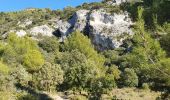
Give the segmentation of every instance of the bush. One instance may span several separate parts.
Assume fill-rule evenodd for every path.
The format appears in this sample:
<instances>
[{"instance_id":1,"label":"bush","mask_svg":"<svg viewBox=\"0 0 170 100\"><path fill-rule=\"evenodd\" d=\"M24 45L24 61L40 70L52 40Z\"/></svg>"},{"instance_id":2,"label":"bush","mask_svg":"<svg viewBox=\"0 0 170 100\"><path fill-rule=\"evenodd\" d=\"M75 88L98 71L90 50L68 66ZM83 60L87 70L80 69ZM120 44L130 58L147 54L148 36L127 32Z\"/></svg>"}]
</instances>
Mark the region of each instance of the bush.
<instances>
[{"instance_id":1,"label":"bush","mask_svg":"<svg viewBox=\"0 0 170 100\"><path fill-rule=\"evenodd\" d=\"M118 68L117 66L113 65L107 69L106 74L107 76L107 74L112 75L113 75L115 80L118 80L120 77L121 72Z\"/></svg>"},{"instance_id":2,"label":"bush","mask_svg":"<svg viewBox=\"0 0 170 100\"><path fill-rule=\"evenodd\" d=\"M40 41L39 44L39 45L41 48L49 53L50 52L54 52L59 51L59 43L55 37L44 37L46 38L42 38L44 39Z\"/></svg>"},{"instance_id":3,"label":"bush","mask_svg":"<svg viewBox=\"0 0 170 100\"><path fill-rule=\"evenodd\" d=\"M23 58L23 63L22 61L23 64L29 72L31 72L38 71L44 63L44 59L40 52L36 50L31 50L26 53L28 54L25 54Z\"/></svg>"},{"instance_id":4,"label":"bush","mask_svg":"<svg viewBox=\"0 0 170 100\"><path fill-rule=\"evenodd\" d=\"M138 77L133 69L127 68L126 68L123 73L122 76L122 81L123 85L129 87L133 87L138 86Z\"/></svg>"},{"instance_id":5,"label":"bush","mask_svg":"<svg viewBox=\"0 0 170 100\"><path fill-rule=\"evenodd\" d=\"M56 60L59 65L60 63L62 68L65 72L64 77L64 82L66 87L69 88L85 89L87 87L87 83L91 80L89 79L94 79L94 78L99 76L102 75L102 71L98 66L97 67L95 62L90 60L82 53L77 50L74 50L70 52L65 52L61 53L61 54Z\"/></svg>"},{"instance_id":6,"label":"bush","mask_svg":"<svg viewBox=\"0 0 170 100\"><path fill-rule=\"evenodd\" d=\"M142 89L147 90L149 90L150 89L148 84L147 83L143 83L142 85Z\"/></svg>"},{"instance_id":7,"label":"bush","mask_svg":"<svg viewBox=\"0 0 170 100\"><path fill-rule=\"evenodd\" d=\"M70 97L70 100L88 100L87 97L80 95L77 95Z\"/></svg>"},{"instance_id":8,"label":"bush","mask_svg":"<svg viewBox=\"0 0 170 100\"><path fill-rule=\"evenodd\" d=\"M60 85L63 81L63 71L59 65L53 65L49 63L45 63L42 67L38 72L33 74L33 82L35 83L35 87L39 89L40 90L42 90L50 92L54 91L58 88L56 86Z\"/></svg>"},{"instance_id":9,"label":"bush","mask_svg":"<svg viewBox=\"0 0 170 100\"><path fill-rule=\"evenodd\" d=\"M92 79L90 90L94 97L92 98L97 99L99 99L103 93L108 93L108 91L112 90L115 86L116 88L116 82L115 84L114 76L112 75L108 75L104 76L97 78L93 80Z\"/></svg>"},{"instance_id":10,"label":"bush","mask_svg":"<svg viewBox=\"0 0 170 100\"><path fill-rule=\"evenodd\" d=\"M2 56L2 57L4 60L6 62L11 65L15 63L18 63L23 65L29 72L36 71L44 64L44 59L42 55L37 46L36 42L34 41L30 38L26 36L27 37L17 37L17 35L13 33L9 34L9 35L7 39L7 45L4 45L4 50Z\"/></svg>"},{"instance_id":11,"label":"bush","mask_svg":"<svg viewBox=\"0 0 170 100\"><path fill-rule=\"evenodd\" d=\"M74 50L76 49L82 53L89 59L95 62L97 66L103 67L104 61L105 61L104 57L98 54L97 51L96 52L92 44L91 43L90 39L87 38L89 37L84 36L83 33L81 33L77 31L73 33L68 37L68 39L65 44L66 49L69 51Z\"/></svg>"}]
</instances>

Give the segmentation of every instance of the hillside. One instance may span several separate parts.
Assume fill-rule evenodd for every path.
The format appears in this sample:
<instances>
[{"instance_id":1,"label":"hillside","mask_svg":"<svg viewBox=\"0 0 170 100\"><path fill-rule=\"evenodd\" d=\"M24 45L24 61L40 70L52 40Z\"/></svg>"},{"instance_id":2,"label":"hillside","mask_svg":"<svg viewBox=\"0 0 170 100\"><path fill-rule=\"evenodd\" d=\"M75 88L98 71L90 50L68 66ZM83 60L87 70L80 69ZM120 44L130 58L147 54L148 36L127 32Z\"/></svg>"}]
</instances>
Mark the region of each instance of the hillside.
<instances>
[{"instance_id":1,"label":"hillside","mask_svg":"<svg viewBox=\"0 0 170 100\"><path fill-rule=\"evenodd\" d=\"M0 15L0 94L0 100L81 100L170 100L170 15L169 11L170 7L170 1L166 0L104 0L101 2L85 3L76 7L67 7L62 10L57 10L30 8L21 11L11 12L1 12Z\"/></svg>"}]
</instances>

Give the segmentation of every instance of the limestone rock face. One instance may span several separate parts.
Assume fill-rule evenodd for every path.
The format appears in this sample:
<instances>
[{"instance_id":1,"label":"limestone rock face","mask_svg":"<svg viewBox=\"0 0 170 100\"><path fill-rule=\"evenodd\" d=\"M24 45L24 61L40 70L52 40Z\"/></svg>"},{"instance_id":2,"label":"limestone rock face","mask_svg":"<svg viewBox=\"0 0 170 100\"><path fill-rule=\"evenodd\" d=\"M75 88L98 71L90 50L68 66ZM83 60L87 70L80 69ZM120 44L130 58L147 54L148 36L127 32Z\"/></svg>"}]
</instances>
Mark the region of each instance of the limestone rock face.
<instances>
[{"instance_id":1,"label":"limestone rock face","mask_svg":"<svg viewBox=\"0 0 170 100\"><path fill-rule=\"evenodd\" d=\"M41 34L43 36L53 36L54 29L49 27L50 26L44 25L40 26L33 27L30 31L30 34L34 36L38 36L36 35Z\"/></svg>"},{"instance_id":2,"label":"limestone rock face","mask_svg":"<svg viewBox=\"0 0 170 100\"><path fill-rule=\"evenodd\" d=\"M71 24L67 22L65 22L61 20L57 22L58 29L61 35L62 36L66 36L70 33L71 33L70 27L71 29Z\"/></svg>"},{"instance_id":3,"label":"limestone rock face","mask_svg":"<svg viewBox=\"0 0 170 100\"><path fill-rule=\"evenodd\" d=\"M23 27L23 28L27 26L32 24L32 20L28 19L27 18L24 22L20 22L19 20L18 25L19 27Z\"/></svg>"},{"instance_id":4,"label":"limestone rock face","mask_svg":"<svg viewBox=\"0 0 170 100\"><path fill-rule=\"evenodd\" d=\"M93 43L97 49L101 50L118 48L126 38L132 36L133 34L132 30L130 28L131 24L132 26L133 24L127 12L125 12L117 14L115 13L111 14L102 9L97 9L99 10L88 11L90 10L80 10L75 13L71 19L67 22L60 22L62 23L60 27L59 26L59 30L62 35L61 35L62 37L65 36L74 31L77 30L84 32L86 32L89 36Z\"/></svg>"},{"instance_id":5,"label":"limestone rock face","mask_svg":"<svg viewBox=\"0 0 170 100\"><path fill-rule=\"evenodd\" d=\"M21 30L16 32L17 36L22 37L26 35L27 33L25 32L27 31Z\"/></svg>"},{"instance_id":6,"label":"limestone rock face","mask_svg":"<svg viewBox=\"0 0 170 100\"><path fill-rule=\"evenodd\" d=\"M89 15L88 13L91 11L87 10L80 10L78 11L77 11L69 21L69 23L73 26L74 26L73 30L76 30L83 31L87 24L87 22L89 18L88 19Z\"/></svg>"},{"instance_id":7,"label":"limestone rock face","mask_svg":"<svg viewBox=\"0 0 170 100\"><path fill-rule=\"evenodd\" d=\"M93 11L90 16L90 24L91 30L90 34L92 38L93 43L97 45L98 48L103 49L109 49L118 48L122 43L125 38L126 40L126 36L128 35L130 36L134 34L130 28L131 25L133 24L131 20L126 12L121 14L115 14L117 13L112 14L106 13L107 12L100 10L96 10L98 11ZM119 38L120 37L122 38Z\"/></svg>"}]
</instances>

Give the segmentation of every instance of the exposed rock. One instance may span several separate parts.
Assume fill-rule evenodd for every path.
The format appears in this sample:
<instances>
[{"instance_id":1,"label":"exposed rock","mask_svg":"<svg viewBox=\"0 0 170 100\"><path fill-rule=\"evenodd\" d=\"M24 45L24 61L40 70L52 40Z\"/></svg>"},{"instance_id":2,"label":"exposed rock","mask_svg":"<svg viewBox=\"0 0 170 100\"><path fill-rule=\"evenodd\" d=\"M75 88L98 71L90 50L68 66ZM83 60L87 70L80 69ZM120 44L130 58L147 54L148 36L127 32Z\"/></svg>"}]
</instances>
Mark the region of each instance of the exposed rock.
<instances>
[{"instance_id":1,"label":"exposed rock","mask_svg":"<svg viewBox=\"0 0 170 100\"><path fill-rule=\"evenodd\" d=\"M91 31L90 33L93 43L97 45L98 49L100 48L101 50L111 48L109 49L117 48L121 45L123 41L126 37L128 35L133 35L133 33L131 29L130 28L131 25L133 24L131 20L126 12L121 14L117 14L115 13L112 15L102 10L96 10L98 11L93 11L90 16L90 23ZM121 37L120 39L117 37Z\"/></svg>"},{"instance_id":2,"label":"exposed rock","mask_svg":"<svg viewBox=\"0 0 170 100\"><path fill-rule=\"evenodd\" d=\"M133 2L131 1L136 2L140 2L140 0L114 0L106 2L108 5L114 5L112 6L119 5L122 3L129 2Z\"/></svg>"},{"instance_id":3,"label":"exposed rock","mask_svg":"<svg viewBox=\"0 0 170 100\"><path fill-rule=\"evenodd\" d=\"M32 20L27 19L23 22L19 21L18 23L19 27L23 27L23 28L27 26L32 24Z\"/></svg>"},{"instance_id":4,"label":"exposed rock","mask_svg":"<svg viewBox=\"0 0 170 100\"><path fill-rule=\"evenodd\" d=\"M16 31L18 30L9 30L11 31L7 32L1 36L4 38L6 38L7 37L9 33L17 33L15 34L19 37L22 37L26 35L28 33L26 31L22 30Z\"/></svg>"},{"instance_id":5,"label":"exposed rock","mask_svg":"<svg viewBox=\"0 0 170 100\"><path fill-rule=\"evenodd\" d=\"M31 29L30 32L31 35L36 36L39 34L41 34L43 36L53 36L54 29L49 27L50 26L44 25L40 26L37 26Z\"/></svg>"},{"instance_id":6,"label":"exposed rock","mask_svg":"<svg viewBox=\"0 0 170 100\"><path fill-rule=\"evenodd\" d=\"M70 29L72 25L71 24L67 22L64 22L61 20L57 22L58 29L62 37L65 36L66 36L72 31Z\"/></svg>"},{"instance_id":7,"label":"exposed rock","mask_svg":"<svg viewBox=\"0 0 170 100\"><path fill-rule=\"evenodd\" d=\"M59 40L64 40L65 37L62 36L66 36L71 32L77 30L85 32L87 32L90 38L97 48L99 50L111 49L118 48L126 38L133 35L133 33L131 29L130 28L131 25L133 24L127 12L122 13L118 14L114 13L114 14L107 13L105 10L101 9L99 10L95 10L91 11L87 10L80 10L75 13L71 19L67 22L62 22L62 21L57 25L61 25L59 28L60 33L62 34L61 37L63 37Z\"/></svg>"},{"instance_id":8,"label":"exposed rock","mask_svg":"<svg viewBox=\"0 0 170 100\"><path fill-rule=\"evenodd\" d=\"M69 23L73 26L74 26L73 30L76 30L83 31L87 24L88 17L88 13L91 11L88 10L81 10L77 11L69 21Z\"/></svg>"},{"instance_id":9,"label":"exposed rock","mask_svg":"<svg viewBox=\"0 0 170 100\"><path fill-rule=\"evenodd\" d=\"M22 37L26 35L27 33L25 32L27 31L21 30L16 32L17 36Z\"/></svg>"}]
</instances>

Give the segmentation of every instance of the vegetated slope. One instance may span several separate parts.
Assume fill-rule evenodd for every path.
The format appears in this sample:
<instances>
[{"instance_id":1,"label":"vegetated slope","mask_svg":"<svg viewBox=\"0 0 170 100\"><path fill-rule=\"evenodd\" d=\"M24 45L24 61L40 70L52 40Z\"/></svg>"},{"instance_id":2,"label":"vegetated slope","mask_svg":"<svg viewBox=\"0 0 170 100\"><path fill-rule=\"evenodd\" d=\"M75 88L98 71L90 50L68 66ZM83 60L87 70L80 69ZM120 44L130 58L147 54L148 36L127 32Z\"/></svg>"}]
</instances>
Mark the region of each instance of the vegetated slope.
<instances>
[{"instance_id":1,"label":"vegetated slope","mask_svg":"<svg viewBox=\"0 0 170 100\"><path fill-rule=\"evenodd\" d=\"M104 0L104 1L97 3L84 4L75 8L68 7L63 10L52 11L48 9L29 9L18 12L0 13L0 32L1 36L0 47L0 99L5 100L9 100L13 99L20 100L47 100L57 96L56 93L59 92L62 94L60 99L86 100L89 99L95 100L130 99L147 99L151 100L158 99L169 99L170 79L170 69L169 46L170 37L169 10L169 1L165 0L160 1L158 0L152 0L140 2L125 2L116 4L110 0Z\"/></svg>"}]
</instances>

